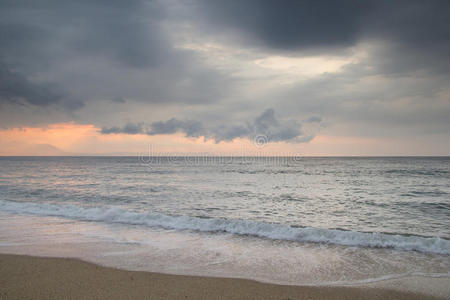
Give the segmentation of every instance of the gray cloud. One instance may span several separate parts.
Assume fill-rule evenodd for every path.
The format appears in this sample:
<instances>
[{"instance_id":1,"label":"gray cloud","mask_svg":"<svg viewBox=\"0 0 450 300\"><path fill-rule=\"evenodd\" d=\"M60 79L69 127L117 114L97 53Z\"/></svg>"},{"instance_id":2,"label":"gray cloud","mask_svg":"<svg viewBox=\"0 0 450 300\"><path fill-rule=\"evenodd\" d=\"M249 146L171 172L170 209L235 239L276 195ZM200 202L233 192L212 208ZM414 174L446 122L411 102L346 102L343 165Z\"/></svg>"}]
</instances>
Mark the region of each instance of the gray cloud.
<instances>
[{"instance_id":1,"label":"gray cloud","mask_svg":"<svg viewBox=\"0 0 450 300\"><path fill-rule=\"evenodd\" d=\"M112 102L119 103L125 103L126 101L127 100L122 97L118 96L115 97L114 96L111 100Z\"/></svg>"},{"instance_id":2,"label":"gray cloud","mask_svg":"<svg viewBox=\"0 0 450 300\"><path fill-rule=\"evenodd\" d=\"M0 102L19 103L25 104L26 103L37 105L48 105L54 103L59 102L63 96L62 92L58 92L56 87L47 83L35 83L29 80L19 73L10 70L5 66L0 64Z\"/></svg>"},{"instance_id":3,"label":"gray cloud","mask_svg":"<svg viewBox=\"0 0 450 300\"><path fill-rule=\"evenodd\" d=\"M155 122L151 124L151 129L146 133L149 135L168 134L172 134L180 131L185 133L186 137L198 137L204 135L205 131L201 122L197 121L189 120L185 120L183 121L173 118L167 121L161 121Z\"/></svg>"},{"instance_id":4,"label":"gray cloud","mask_svg":"<svg viewBox=\"0 0 450 300\"><path fill-rule=\"evenodd\" d=\"M253 123L249 126L253 135L263 135L267 137L269 141L284 141L295 140L299 138L302 134L301 128L301 124L293 120L279 120L275 115L274 109L268 109L256 118Z\"/></svg>"},{"instance_id":5,"label":"gray cloud","mask_svg":"<svg viewBox=\"0 0 450 300\"><path fill-rule=\"evenodd\" d=\"M450 131L448 116L450 111L448 82L450 72L449 1L389 0L350 1L298 0L277 1L253 0L243 1L195 0L187 2L182 0L78 1L68 3L55 0L2 0L0 4L0 124L3 128L71 121L96 125L105 134L123 133L152 135L182 133L189 137L203 136L216 142L265 135L272 141L308 141L315 135L304 133L324 125L320 118L326 119L328 133L340 126L338 135L350 135L357 130L360 135L406 136ZM284 71L262 67L254 62L273 57L307 57L335 58L348 56L354 62L332 72L296 78ZM255 111L259 112L262 102L285 118L278 117L272 109L255 117ZM148 119L162 121L145 124ZM127 124L122 120L136 120Z\"/></svg>"},{"instance_id":6,"label":"gray cloud","mask_svg":"<svg viewBox=\"0 0 450 300\"><path fill-rule=\"evenodd\" d=\"M198 137L202 136L206 139L214 139L216 143L223 141L231 141L237 138L243 138L254 139L259 136L264 137L267 142L277 142L281 141L300 142L308 142L315 137L312 135L304 136L301 128L301 124L294 120L281 120L276 117L274 109L267 109L253 120L245 124L237 125L229 125L211 126L208 129L201 121L185 120L180 120L173 118L166 121L158 121L150 124L150 129L144 130L141 124L136 124L128 123L123 127L112 127L108 128L104 127L101 131L102 134L116 134L120 133L129 134L145 134L149 135L170 134L174 134L180 132L184 133L186 137ZM315 122L321 122L316 119Z\"/></svg>"},{"instance_id":7,"label":"gray cloud","mask_svg":"<svg viewBox=\"0 0 450 300\"><path fill-rule=\"evenodd\" d=\"M301 142L302 135L301 124L293 120L281 120L276 117L274 109L267 109L260 115L255 118L250 122L246 122L245 124L212 126L207 130L203 124L197 121L181 121L174 119L164 122L156 122L151 124L151 129L148 134L169 134L177 132L183 132L188 137L196 137L203 136L207 139L214 139L216 143L223 141L231 141L237 138L244 138L253 139L258 136L264 136L270 142L286 141Z\"/></svg>"},{"instance_id":8,"label":"gray cloud","mask_svg":"<svg viewBox=\"0 0 450 300\"><path fill-rule=\"evenodd\" d=\"M305 120L305 122L310 123L318 123L322 122L322 118L316 116L312 116Z\"/></svg>"},{"instance_id":9,"label":"gray cloud","mask_svg":"<svg viewBox=\"0 0 450 300\"><path fill-rule=\"evenodd\" d=\"M327 53L338 54L364 40L377 40L387 44L380 53L380 65L388 74L418 69L424 69L448 73L450 69L450 43L449 32L450 2L443 0L422 1L418 0L368 0L364 1L350 0L337 1L317 0L294 0L282 1L260 0L238 1L200 0L199 9L203 12L202 19L213 32L237 38L239 44L265 49L272 52L296 55L300 52L308 54Z\"/></svg>"},{"instance_id":10,"label":"gray cloud","mask_svg":"<svg viewBox=\"0 0 450 300\"><path fill-rule=\"evenodd\" d=\"M270 91L267 95L268 99L276 99L277 111L284 114L298 114L303 113L322 116L326 121L328 133L336 126L346 126L345 132L367 137L372 136L411 136L423 134L433 134L448 132L450 123L448 117L450 110L447 85L448 77L441 74L423 76L411 75L382 77L370 67L368 72L365 65L362 63L345 66L340 72L324 74L308 80L299 82L281 90ZM313 116L303 122L313 121ZM270 106L276 105L269 102Z\"/></svg>"},{"instance_id":11,"label":"gray cloud","mask_svg":"<svg viewBox=\"0 0 450 300\"><path fill-rule=\"evenodd\" d=\"M143 128L141 123L136 124L128 122L125 126L121 127L104 127L101 129L101 133L104 134L132 134L130 135L137 134L143 134L144 132Z\"/></svg>"},{"instance_id":12,"label":"gray cloud","mask_svg":"<svg viewBox=\"0 0 450 300\"><path fill-rule=\"evenodd\" d=\"M369 1L328 1L318 0L306 1L290 0L281 2L266 0L234 1L214 1L205 0L199 5L203 11L205 20L220 30L227 30L239 35L244 35L246 41L258 45L280 50L297 50L303 48L338 47L353 45L358 38L364 16L370 11L373 4Z\"/></svg>"},{"instance_id":13,"label":"gray cloud","mask_svg":"<svg viewBox=\"0 0 450 300\"><path fill-rule=\"evenodd\" d=\"M224 91L217 84L221 82L223 88L227 88L228 76L207 68L187 51L175 49L163 24L167 17L165 3L154 0L106 1L93 1L83 0L69 3L53 0L34 1L30 0L0 1L0 64L5 71L14 70L10 75L3 71L2 77L15 76L6 80L9 82L20 77L30 86L26 91L19 91L3 84L1 93L9 97L3 101L21 98L26 94L25 103L36 105L60 104L69 111L80 108L83 104L101 99L130 99L144 103L200 103L218 98Z\"/></svg>"},{"instance_id":14,"label":"gray cloud","mask_svg":"<svg viewBox=\"0 0 450 300\"><path fill-rule=\"evenodd\" d=\"M108 56L127 66L138 67L156 65L163 61L166 53L169 49L168 43L160 29L159 23L165 16L164 7L156 1L133 0L125 2L121 1L92 1L84 0L73 2L63 2L55 0L49 0L37 1L28 0L9 1L1 1L0 8L1 23L0 40L2 42L1 53L2 58L9 62L23 66L21 62L43 66L61 56L93 55Z\"/></svg>"}]
</instances>

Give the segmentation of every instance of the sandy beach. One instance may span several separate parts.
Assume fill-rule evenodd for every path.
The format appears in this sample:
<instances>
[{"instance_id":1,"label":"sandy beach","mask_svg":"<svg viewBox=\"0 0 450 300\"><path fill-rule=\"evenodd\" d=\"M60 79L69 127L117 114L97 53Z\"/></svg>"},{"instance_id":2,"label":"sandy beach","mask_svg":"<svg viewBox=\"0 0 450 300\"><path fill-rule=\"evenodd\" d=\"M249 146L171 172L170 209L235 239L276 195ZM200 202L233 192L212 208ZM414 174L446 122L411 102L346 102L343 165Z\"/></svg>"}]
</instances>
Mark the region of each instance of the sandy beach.
<instances>
[{"instance_id":1,"label":"sandy beach","mask_svg":"<svg viewBox=\"0 0 450 300\"><path fill-rule=\"evenodd\" d=\"M0 299L127 299L437 299L430 296L379 288L355 287L321 287L276 285L241 279L203 277L160 274L156 273L128 271L105 267L70 258L51 258L0 254Z\"/></svg>"}]
</instances>

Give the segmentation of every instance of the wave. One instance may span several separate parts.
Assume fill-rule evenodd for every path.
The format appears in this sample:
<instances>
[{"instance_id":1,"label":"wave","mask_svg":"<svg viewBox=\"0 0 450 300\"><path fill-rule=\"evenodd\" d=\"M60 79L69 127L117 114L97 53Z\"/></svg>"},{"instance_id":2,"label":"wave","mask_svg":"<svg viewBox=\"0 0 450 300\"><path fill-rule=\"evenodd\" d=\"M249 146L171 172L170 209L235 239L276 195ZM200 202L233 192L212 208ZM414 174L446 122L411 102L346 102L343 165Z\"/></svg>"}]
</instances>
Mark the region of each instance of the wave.
<instances>
[{"instance_id":1,"label":"wave","mask_svg":"<svg viewBox=\"0 0 450 300\"><path fill-rule=\"evenodd\" d=\"M408 235L398 235L382 233L372 233L308 227L295 227L287 225L246 220L218 218L205 218L186 216L174 216L157 213L146 213L130 211L119 207L83 207L71 205L63 205L40 203L5 201L0 199L0 210L12 213L29 214L43 216L54 216L89 221L93 221L109 223L120 223L134 225L141 225L179 230L189 230L203 232L222 232L239 235L247 235L269 239L332 244L351 246L357 246L379 248L390 248L400 250L411 250L428 253L450 254L450 240L438 237L427 237Z\"/></svg>"}]
</instances>

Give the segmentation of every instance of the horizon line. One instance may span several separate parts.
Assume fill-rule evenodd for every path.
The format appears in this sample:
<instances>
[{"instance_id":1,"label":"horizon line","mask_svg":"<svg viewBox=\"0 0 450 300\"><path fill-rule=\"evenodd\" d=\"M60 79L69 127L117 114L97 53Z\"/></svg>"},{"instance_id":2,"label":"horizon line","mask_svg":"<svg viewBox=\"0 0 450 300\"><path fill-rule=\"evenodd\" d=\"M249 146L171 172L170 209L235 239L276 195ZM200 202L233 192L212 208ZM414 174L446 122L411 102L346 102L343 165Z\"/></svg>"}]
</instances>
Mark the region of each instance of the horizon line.
<instances>
[{"instance_id":1,"label":"horizon line","mask_svg":"<svg viewBox=\"0 0 450 300\"><path fill-rule=\"evenodd\" d=\"M207 157L216 158L225 157L240 158L249 157L253 158L278 157L284 157L288 158L291 157L302 158L300 157L309 158L349 158L353 157L358 158L391 158L399 157L397 158L406 157L439 157L450 158L450 154L448 155L151 155L153 156L145 155L0 155L0 158L31 157L70 157L74 158L79 157L181 157Z\"/></svg>"}]
</instances>

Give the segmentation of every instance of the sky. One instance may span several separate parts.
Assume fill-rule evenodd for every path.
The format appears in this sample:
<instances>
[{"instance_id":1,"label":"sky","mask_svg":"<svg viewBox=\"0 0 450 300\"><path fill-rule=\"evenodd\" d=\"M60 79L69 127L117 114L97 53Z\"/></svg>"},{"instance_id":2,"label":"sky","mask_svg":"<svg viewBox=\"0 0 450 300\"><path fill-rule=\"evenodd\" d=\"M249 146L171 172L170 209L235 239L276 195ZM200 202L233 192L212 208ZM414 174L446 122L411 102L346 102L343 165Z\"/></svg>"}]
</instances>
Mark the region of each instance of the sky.
<instances>
[{"instance_id":1,"label":"sky","mask_svg":"<svg viewBox=\"0 0 450 300\"><path fill-rule=\"evenodd\" d=\"M0 0L0 155L146 155L278 155L315 156L450 155L450 0L342 0L338 1L198 0L85 0L71 1L49 0Z\"/></svg>"}]
</instances>

